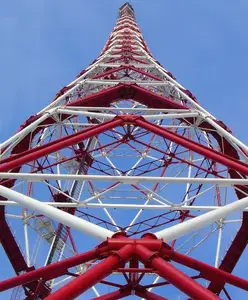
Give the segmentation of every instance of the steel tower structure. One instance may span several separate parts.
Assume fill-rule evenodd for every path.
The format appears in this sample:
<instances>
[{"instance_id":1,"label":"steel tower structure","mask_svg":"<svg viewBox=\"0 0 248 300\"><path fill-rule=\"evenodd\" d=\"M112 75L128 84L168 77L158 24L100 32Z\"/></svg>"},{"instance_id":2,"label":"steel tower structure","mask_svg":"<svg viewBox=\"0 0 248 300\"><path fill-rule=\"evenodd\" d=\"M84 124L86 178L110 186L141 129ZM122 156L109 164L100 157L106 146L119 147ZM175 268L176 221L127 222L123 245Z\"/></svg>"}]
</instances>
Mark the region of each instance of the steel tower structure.
<instances>
[{"instance_id":1,"label":"steel tower structure","mask_svg":"<svg viewBox=\"0 0 248 300\"><path fill-rule=\"evenodd\" d=\"M0 184L0 242L17 276L1 281L0 287L3 297L12 288L11 299L74 299L82 295L82 299L119 299L124 297L150 299L231 299L234 288L248 290L248 281L232 273L248 242L247 226L248 184L246 177L248 173L247 155L248 147L235 138L223 122L217 120L201 106L191 92L178 83L173 75L165 69L151 54L136 22L132 6L127 3L120 8L117 22L101 54L67 86L62 89L48 106L25 122L16 134L1 144Z\"/></svg>"}]
</instances>

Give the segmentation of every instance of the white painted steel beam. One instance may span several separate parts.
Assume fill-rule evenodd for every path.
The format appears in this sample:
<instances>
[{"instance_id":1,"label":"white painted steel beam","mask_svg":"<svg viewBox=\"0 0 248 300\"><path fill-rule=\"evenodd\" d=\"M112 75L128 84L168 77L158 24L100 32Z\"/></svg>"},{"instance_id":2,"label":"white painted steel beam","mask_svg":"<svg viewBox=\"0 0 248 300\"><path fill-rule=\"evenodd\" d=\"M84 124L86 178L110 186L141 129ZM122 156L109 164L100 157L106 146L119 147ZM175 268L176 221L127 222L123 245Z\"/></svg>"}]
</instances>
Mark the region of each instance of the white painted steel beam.
<instances>
[{"instance_id":1,"label":"white painted steel beam","mask_svg":"<svg viewBox=\"0 0 248 300\"><path fill-rule=\"evenodd\" d=\"M149 120L156 120L165 119L182 118L189 118L198 117L200 116L198 112L193 112L189 113L181 113L167 114L149 115L142 115L143 118Z\"/></svg>"},{"instance_id":2,"label":"white painted steel beam","mask_svg":"<svg viewBox=\"0 0 248 300\"><path fill-rule=\"evenodd\" d=\"M4 172L0 174L0 178L5 179L20 179L32 181L57 180L75 180L82 181L87 180L104 181L108 182L111 181L115 181L120 182L124 184L136 184L142 182L151 182L174 183L178 183L207 184L216 184L220 186L244 185L248 185L248 179L216 178L199 178L177 177L164 177L126 176L116 176L94 175L86 175L64 174L54 174L18 173L8 173Z\"/></svg>"},{"instance_id":3,"label":"white painted steel beam","mask_svg":"<svg viewBox=\"0 0 248 300\"><path fill-rule=\"evenodd\" d=\"M62 108L57 110L58 113L67 114L78 115L82 115L95 118L103 118L107 120L112 120L112 119L117 116L114 114L99 113L95 113L84 111L74 110Z\"/></svg>"},{"instance_id":4,"label":"white painted steel beam","mask_svg":"<svg viewBox=\"0 0 248 300\"><path fill-rule=\"evenodd\" d=\"M24 137L33 130L42 122L52 115L56 111L56 107L55 109L51 109L47 111L45 111L43 115L38 119L19 131L11 137L4 142L0 144L0 150L1 150L17 139L21 137L23 138Z\"/></svg>"},{"instance_id":5,"label":"white painted steel beam","mask_svg":"<svg viewBox=\"0 0 248 300\"><path fill-rule=\"evenodd\" d=\"M235 137L225 129L218 124L217 125L216 121L211 118L207 115L202 113L200 113L204 119L216 129L219 134L225 137L232 142L240 147L246 152L245 155L248 156L248 146L243 143L238 139Z\"/></svg>"},{"instance_id":6,"label":"white painted steel beam","mask_svg":"<svg viewBox=\"0 0 248 300\"><path fill-rule=\"evenodd\" d=\"M185 205L169 205L165 204L161 205L153 205L141 204L143 205L135 204L121 204L105 203L99 204L101 203L87 203L82 201L80 202L70 202L72 203L64 202L42 202L43 204L48 205L54 207L60 207L73 208L77 207L84 208L91 208L98 209L106 208L111 209L109 208L116 209L130 209L155 210L182 211L187 210L194 211L211 211L215 210L220 209L223 207L221 206L217 206L209 205L201 206L191 205L193 206ZM23 205L14 201L0 201L0 206L14 206ZM248 211L248 207L241 210L244 211Z\"/></svg>"},{"instance_id":7,"label":"white painted steel beam","mask_svg":"<svg viewBox=\"0 0 248 300\"><path fill-rule=\"evenodd\" d=\"M105 85L116 85L120 83L135 83L140 86L166 86L170 84L166 81L159 81L151 80L147 81L143 80L138 81L133 79L127 79L111 80L103 79L105 80L93 79L87 79L82 82L86 84ZM194 101L190 98L192 102L193 106L196 106ZM114 58L117 56L110 56L112 59L112 57Z\"/></svg>"},{"instance_id":8,"label":"white painted steel beam","mask_svg":"<svg viewBox=\"0 0 248 300\"><path fill-rule=\"evenodd\" d=\"M0 186L0 195L1 195L8 199L16 202L25 207L31 208L40 212L46 216L53 219L58 221L63 224L79 231L85 234L95 238L99 240L105 240L110 237L115 233L111 231L99 226L79 218L75 216L53 207L43 203L37 200L30 197L24 195L20 193L9 189L3 186Z\"/></svg>"},{"instance_id":9,"label":"white painted steel beam","mask_svg":"<svg viewBox=\"0 0 248 300\"><path fill-rule=\"evenodd\" d=\"M60 109L65 109L69 111L71 110L88 111L88 110L93 111L113 111L118 110L128 112L142 111L147 112L154 112L152 113L159 112L166 112L173 113L171 112L178 113L194 113L189 109L166 109L148 108L136 108L118 107L81 107L71 106L69 107L63 106L62 105Z\"/></svg>"},{"instance_id":10,"label":"white painted steel beam","mask_svg":"<svg viewBox=\"0 0 248 300\"><path fill-rule=\"evenodd\" d=\"M190 112L188 113L178 113L150 115L142 115L143 118L149 120L155 120L165 119L182 118L186 118L199 117L199 113L197 112ZM112 119L117 116L114 114L98 113L94 113L85 111L66 109L64 108L60 109L60 107L57 111L58 113L67 114L78 115L82 115L90 117L103 118L103 116L105 120L112 120Z\"/></svg>"},{"instance_id":11,"label":"white painted steel beam","mask_svg":"<svg viewBox=\"0 0 248 300\"><path fill-rule=\"evenodd\" d=\"M207 226L236 212L241 211L248 206L248 197L244 198L226 205L212 211L206 213L184 222L162 230L154 233L157 238L162 239L167 243L172 241L192 232L203 228Z\"/></svg>"}]
</instances>

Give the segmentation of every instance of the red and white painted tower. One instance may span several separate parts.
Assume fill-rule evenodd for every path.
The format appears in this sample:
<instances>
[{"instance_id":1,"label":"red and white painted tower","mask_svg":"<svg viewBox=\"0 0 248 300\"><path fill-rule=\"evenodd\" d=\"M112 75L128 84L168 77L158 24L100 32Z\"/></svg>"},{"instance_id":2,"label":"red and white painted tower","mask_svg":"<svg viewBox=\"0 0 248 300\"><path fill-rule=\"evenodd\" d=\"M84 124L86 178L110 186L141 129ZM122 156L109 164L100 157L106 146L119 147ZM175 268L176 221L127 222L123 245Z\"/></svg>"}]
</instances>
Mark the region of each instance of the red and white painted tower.
<instances>
[{"instance_id":1,"label":"red and white painted tower","mask_svg":"<svg viewBox=\"0 0 248 300\"><path fill-rule=\"evenodd\" d=\"M12 289L11 299L117 299L124 297L150 299L231 299L232 291L237 288L248 291L248 281L235 275L235 267L248 242L247 228L248 224L247 205L248 147L235 138L223 122L217 120L201 106L191 92L178 83L173 75L161 66L151 54L136 22L132 6L126 2L120 9L117 22L100 56L72 82L61 90L47 107L27 120L16 134L1 144L0 185L0 241L16 275L1 282L0 287L3 297Z\"/></svg>"}]
</instances>

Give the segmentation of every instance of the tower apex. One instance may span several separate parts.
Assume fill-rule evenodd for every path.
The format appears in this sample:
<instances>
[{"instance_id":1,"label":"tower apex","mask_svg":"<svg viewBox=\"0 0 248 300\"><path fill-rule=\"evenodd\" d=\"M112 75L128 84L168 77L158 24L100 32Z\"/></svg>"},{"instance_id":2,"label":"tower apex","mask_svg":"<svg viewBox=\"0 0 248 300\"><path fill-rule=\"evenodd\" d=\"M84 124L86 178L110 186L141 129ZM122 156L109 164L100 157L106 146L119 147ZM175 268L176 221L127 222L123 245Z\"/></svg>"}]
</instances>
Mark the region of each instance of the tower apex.
<instances>
[{"instance_id":1,"label":"tower apex","mask_svg":"<svg viewBox=\"0 0 248 300\"><path fill-rule=\"evenodd\" d=\"M134 10L132 6L129 2L127 2L121 6L119 10L119 17L130 16L133 18L135 18L134 14Z\"/></svg>"}]
</instances>

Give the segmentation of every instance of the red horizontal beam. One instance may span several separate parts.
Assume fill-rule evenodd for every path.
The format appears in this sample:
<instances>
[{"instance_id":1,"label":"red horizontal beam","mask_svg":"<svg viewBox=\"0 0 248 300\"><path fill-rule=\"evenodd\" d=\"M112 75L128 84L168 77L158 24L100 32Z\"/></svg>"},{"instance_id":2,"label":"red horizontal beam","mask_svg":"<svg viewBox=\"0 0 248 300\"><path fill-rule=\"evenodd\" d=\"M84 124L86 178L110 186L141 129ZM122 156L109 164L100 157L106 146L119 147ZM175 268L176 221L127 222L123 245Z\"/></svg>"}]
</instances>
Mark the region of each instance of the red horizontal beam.
<instances>
[{"instance_id":1,"label":"red horizontal beam","mask_svg":"<svg viewBox=\"0 0 248 300\"><path fill-rule=\"evenodd\" d=\"M17 274L24 271L28 271L30 269L29 268L20 250L20 249L15 241L14 237L5 219L4 219L0 221L0 240L2 247L3 245L4 250L12 264L14 269Z\"/></svg>"},{"instance_id":2,"label":"red horizontal beam","mask_svg":"<svg viewBox=\"0 0 248 300\"><path fill-rule=\"evenodd\" d=\"M153 273L153 269L151 268L119 268L115 271L119 272L132 273Z\"/></svg>"}]
</instances>

